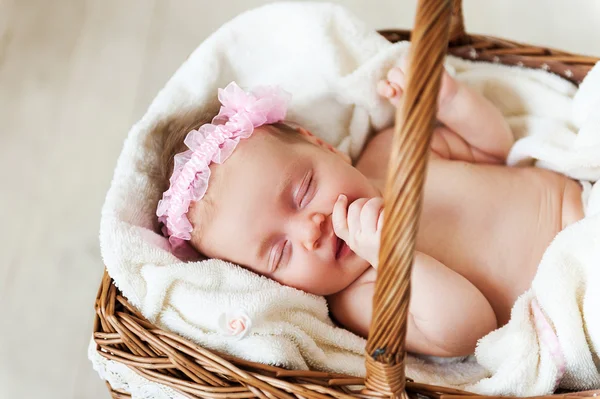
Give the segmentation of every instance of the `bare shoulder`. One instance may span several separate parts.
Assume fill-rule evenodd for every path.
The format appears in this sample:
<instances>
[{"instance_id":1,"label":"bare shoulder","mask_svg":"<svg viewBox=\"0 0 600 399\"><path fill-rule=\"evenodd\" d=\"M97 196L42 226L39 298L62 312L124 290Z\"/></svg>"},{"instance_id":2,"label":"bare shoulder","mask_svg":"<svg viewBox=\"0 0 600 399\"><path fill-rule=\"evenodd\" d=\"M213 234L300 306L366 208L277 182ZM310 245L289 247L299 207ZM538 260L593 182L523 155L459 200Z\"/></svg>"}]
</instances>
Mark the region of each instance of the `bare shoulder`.
<instances>
[{"instance_id":1,"label":"bare shoulder","mask_svg":"<svg viewBox=\"0 0 600 399\"><path fill-rule=\"evenodd\" d=\"M372 315L372 302L376 277L376 270L370 267L359 279L344 290L334 295L327 297L330 311L336 321L342 325L347 329L363 337L367 337Z\"/></svg>"}]
</instances>

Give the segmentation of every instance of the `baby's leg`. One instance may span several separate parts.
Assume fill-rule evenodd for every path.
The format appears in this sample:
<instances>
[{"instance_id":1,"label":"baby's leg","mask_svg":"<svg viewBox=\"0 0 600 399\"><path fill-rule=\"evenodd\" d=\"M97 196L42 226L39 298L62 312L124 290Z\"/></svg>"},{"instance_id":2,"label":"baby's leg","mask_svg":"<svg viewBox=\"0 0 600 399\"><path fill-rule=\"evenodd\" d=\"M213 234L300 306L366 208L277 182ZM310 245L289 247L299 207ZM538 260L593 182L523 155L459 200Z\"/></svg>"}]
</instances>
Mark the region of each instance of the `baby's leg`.
<instances>
[{"instance_id":1,"label":"baby's leg","mask_svg":"<svg viewBox=\"0 0 600 399\"><path fill-rule=\"evenodd\" d=\"M437 117L445 126L463 138L468 145L500 161L504 161L514 141L512 133L499 109L484 97L467 86L460 83L444 71L442 78L442 83L438 100L438 110ZM401 68L395 67L388 72L387 79L379 82L377 89L379 94L389 99L391 103L397 106L402 98L406 85L406 76Z\"/></svg>"}]
</instances>

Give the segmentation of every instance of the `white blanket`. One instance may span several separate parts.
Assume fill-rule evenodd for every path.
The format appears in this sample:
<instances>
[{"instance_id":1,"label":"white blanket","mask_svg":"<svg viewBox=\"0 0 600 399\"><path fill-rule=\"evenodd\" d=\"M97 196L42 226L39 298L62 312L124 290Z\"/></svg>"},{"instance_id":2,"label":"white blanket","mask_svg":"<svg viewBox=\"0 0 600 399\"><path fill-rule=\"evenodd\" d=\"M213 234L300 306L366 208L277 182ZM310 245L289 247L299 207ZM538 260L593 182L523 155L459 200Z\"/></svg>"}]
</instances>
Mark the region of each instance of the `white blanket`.
<instances>
[{"instance_id":1,"label":"white blanket","mask_svg":"<svg viewBox=\"0 0 600 399\"><path fill-rule=\"evenodd\" d=\"M340 6L323 3L272 3L243 14L226 24L199 46L160 92L145 115L130 131L117 165L102 213L100 238L103 259L116 284L131 303L151 321L162 328L176 332L206 347L250 360L299 369L310 368L364 376L363 352L365 340L337 327L329 319L326 301L258 276L237 266L216 260L182 263L168 251L167 241L157 232L155 210L160 193L153 191L140 165L153 165L157 155L141 151L143 140L157 121L183 109L204 104L215 97L217 89L234 80L243 88L262 84L278 84L294 95L288 117L357 158L369 133L392 124L394 109L376 95L375 84L408 48L406 43L390 44ZM447 66L460 79L478 88L504 112L517 135L539 137L549 132L567 133L573 136L591 110L588 100L572 101L576 90L571 84L544 72L484 64L474 64L449 57ZM489 376L489 372L473 361L443 365L429 363L410 357L407 374L418 381L463 387ZM116 388L126 389L136 398L176 398L178 394L169 388L152 383L134 374L126 367L104 359L95 352L91 343L89 355L100 374ZM247 330L243 337L230 335L219 322L224 318L229 320L242 314ZM577 164L575 159L569 170L586 170L600 165ZM570 111L577 104L583 116L577 120ZM561 163L549 152L547 163L554 166Z\"/></svg>"}]
</instances>

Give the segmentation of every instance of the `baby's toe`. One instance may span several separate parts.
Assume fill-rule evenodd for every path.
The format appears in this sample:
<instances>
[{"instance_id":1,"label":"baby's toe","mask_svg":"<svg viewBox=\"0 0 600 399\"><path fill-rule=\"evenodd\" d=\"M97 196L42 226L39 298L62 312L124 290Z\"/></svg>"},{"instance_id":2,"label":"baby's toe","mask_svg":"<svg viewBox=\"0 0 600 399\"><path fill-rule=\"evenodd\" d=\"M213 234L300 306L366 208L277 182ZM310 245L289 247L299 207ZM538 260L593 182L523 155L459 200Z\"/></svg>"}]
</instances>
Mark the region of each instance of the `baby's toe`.
<instances>
[{"instance_id":1,"label":"baby's toe","mask_svg":"<svg viewBox=\"0 0 600 399\"><path fill-rule=\"evenodd\" d=\"M382 96L388 99L392 105L397 106L400 100L400 98L403 92L402 89L395 84L384 80L380 80L377 85L377 92Z\"/></svg>"},{"instance_id":2,"label":"baby's toe","mask_svg":"<svg viewBox=\"0 0 600 399\"><path fill-rule=\"evenodd\" d=\"M380 80L377 85L377 93L382 96L389 99L394 96L395 92L394 90L388 82L384 80Z\"/></svg>"}]
</instances>

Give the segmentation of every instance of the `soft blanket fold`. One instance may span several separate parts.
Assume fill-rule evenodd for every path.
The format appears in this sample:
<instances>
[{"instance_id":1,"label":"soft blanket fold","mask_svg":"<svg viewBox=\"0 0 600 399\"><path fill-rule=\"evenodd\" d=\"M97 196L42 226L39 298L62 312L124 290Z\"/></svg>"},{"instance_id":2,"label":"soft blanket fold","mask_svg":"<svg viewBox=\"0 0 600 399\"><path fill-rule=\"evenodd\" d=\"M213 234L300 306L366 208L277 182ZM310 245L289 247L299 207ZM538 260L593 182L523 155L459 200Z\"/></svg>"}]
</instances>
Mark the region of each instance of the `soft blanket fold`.
<instances>
[{"instance_id":1,"label":"soft blanket fold","mask_svg":"<svg viewBox=\"0 0 600 399\"><path fill-rule=\"evenodd\" d=\"M102 212L100 239L103 259L112 278L129 301L154 323L213 350L222 351L249 360L300 369L310 368L359 375L364 375L363 350L366 341L331 323L325 300L276 283L231 264L217 260L183 263L169 252L167 242L156 230L155 208L161 193L153 191L144 170L156 163L156 154L141 151L143 140L156 122L180 110L205 105L216 96L217 89L234 80L242 87L277 83L293 94L289 117L357 159L369 133L393 124L394 109L374 92L376 84L407 50L407 42L392 45L340 6L324 3L295 2L270 4L243 14L223 26L197 48L156 97L146 114L130 131L122 152ZM503 111L517 137L527 137L516 146L510 158L513 163L528 162L530 158L540 159L542 164L579 179L597 180L600 167L598 160L600 125L597 120L600 88L599 72L585 82L576 97L574 86L548 73L486 64L475 64L449 57L446 67L460 79L478 89ZM483 340L477 353L486 369L472 360L440 365L409 357L407 375L418 381L461 387L470 386L478 392L508 393L503 387L515 376L508 374L493 353L506 338L510 327ZM99 357L92 342L89 354L97 371L115 387L131 392L134 398L177 398L177 392L143 379L124 366ZM589 236L588 243L600 248L592 233L599 231L598 219L589 218L559 236L541 263L587 261L596 255L591 250L578 257L567 255L570 242L579 230ZM557 376L540 368L527 375L535 379L528 393L547 394ZM567 337L554 317L544 296L535 291L541 309L555 325L561 346ZM569 383L578 369L567 361L564 381ZM600 330L596 317L584 311L584 321ZM586 311L598 302L587 297L581 304ZM588 331L589 343L598 349L598 336ZM591 199L600 197L597 189L588 187ZM589 209L600 209L599 201L590 201ZM590 371L587 386L597 383ZM542 364L549 358L542 349Z\"/></svg>"}]
</instances>

